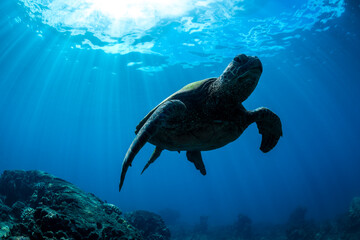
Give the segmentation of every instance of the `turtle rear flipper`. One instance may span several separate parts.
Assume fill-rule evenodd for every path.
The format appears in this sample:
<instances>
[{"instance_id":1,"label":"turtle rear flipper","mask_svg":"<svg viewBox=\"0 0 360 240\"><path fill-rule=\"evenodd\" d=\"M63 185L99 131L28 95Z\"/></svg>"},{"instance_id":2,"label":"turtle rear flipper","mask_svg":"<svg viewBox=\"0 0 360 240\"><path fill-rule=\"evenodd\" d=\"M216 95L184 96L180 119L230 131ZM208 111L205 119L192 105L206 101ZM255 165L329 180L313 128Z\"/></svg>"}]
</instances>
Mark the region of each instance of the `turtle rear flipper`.
<instances>
[{"instance_id":1,"label":"turtle rear flipper","mask_svg":"<svg viewBox=\"0 0 360 240\"><path fill-rule=\"evenodd\" d=\"M205 166L202 159L201 152L199 151L187 151L186 155L188 160L193 163L194 163L195 167L200 171L202 175L206 175L206 171Z\"/></svg>"},{"instance_id":2,"label":"turtle rear flipper","mask_svg":"<svg viewBox=\"0 0 360 240\"><path fill-rule=\"evenodd\" d=\"M277 115L267 108L262 107L250 112L251 117L252 115L252 120L256 122L259 132L262 136L261 147L260 145L260 150L265 153L268 152L275 147L279 139L282 135L282 127L280 119Z\"/></svg>"},{"instance_id":3,"label":"turtle rear flipper","mask_svg":"<svg viewBox=\"0 0 360 240\"><path fill-rule=\"evenodd\" d=\"M156 147L154 151L149 160L143 169L141 173L142 175L143 173L150 165L151 164L158 158L163 150L163 149L157 146Z\"/></svg>"},{"instance_id":4,"label":"turtle rear flipper","mask_svg":"<svg viewBox=\"0 0 360 240\"><path fill-rule=\"evenodd\" d=\"M185 112L186 108L185 104L178 100L169 100L158 107L143 125L136 136L128 150L123 161L119 187L119 191L120 191L124 182L125 176L128 169L136 155L149 139L157 133L160 129L168 124L168 120L178 117ZM153 158L152 162L159 156L154 155L154 160Z\"/></svg>"}]
</instances>

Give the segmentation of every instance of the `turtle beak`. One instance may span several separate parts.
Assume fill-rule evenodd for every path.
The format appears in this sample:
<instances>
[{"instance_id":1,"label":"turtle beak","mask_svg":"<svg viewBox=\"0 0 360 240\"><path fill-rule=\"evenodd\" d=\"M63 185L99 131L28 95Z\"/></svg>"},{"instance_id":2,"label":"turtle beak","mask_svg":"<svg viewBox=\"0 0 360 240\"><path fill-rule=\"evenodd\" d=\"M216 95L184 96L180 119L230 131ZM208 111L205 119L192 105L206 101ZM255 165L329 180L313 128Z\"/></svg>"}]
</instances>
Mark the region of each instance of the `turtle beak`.
<instances>
[{"instance_id":1,"label":"turtle beak","mask_svg":"<svg viewBox=\"0 0 360 240\"><path fill-rule=\"evenodd\" d=\"M260 72L261 74L263 71L263 67L261 62L258 57L255 56L254 58L256 58L253 60L258 62L257 65Z\"/></svg>"}]
</instances>

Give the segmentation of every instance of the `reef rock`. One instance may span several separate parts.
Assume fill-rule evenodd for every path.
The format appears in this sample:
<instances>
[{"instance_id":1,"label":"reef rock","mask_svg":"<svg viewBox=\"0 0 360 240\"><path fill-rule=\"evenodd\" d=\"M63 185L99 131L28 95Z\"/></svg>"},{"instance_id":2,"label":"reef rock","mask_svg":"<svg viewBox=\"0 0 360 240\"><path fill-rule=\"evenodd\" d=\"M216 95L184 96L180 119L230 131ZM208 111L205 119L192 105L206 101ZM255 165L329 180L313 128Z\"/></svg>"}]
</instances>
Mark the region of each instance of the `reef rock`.
<instances>
[{"instance_id":1,"label":"reef rock","mask_svg":"<svg viewBox=\"0 0 360 240\"><path fill-rule=\"evenodd\" d=\"M354 197L352 201L350 206L349 213L349 217L351 225L352 228L360 230L360 197Z\"/></svg>"},{"instance_id":2,"label":"reef rock","mask_svg":"<svg viewBox=\"0 0 360 240\"><path fill-rule=\"evenodd\" d=\"M208 224L209 216L200 216L200 220L199 224L195 225L194 230L194 232L199 233L206 233L208 230Z\"/></svg>"},{"instance_id":3,"label":"reef rock","mask_svg":"<svg viewBox=\"0 0 360 240\"><path fill-rule=\"evenodd\" d=\"M315 224L311 221L306 220L305 217L307 210L306 208L302 207L297 207L290 215L287 224L286 231L286 235L288 240L298 240L311 239L315 239L316 233L316 228Z\"/></svg>"},{"instance_id":4,"label":"reef rock","mask_svg":"<svg viewBox=\"0 0 360 240\"><path fill-rule=\"evenodd\" d=\"M92 194L86 193L75 186L61 179L40 171L4 171L0 178L0 239L27 239L31 240L54 239L90 239L143 239L141 233L134 227L121 217L121 212L116 206L104 202Z\"/></svg>"},{"instance_id":5,"label":"reef rock","mask_svg":"<svg viewBox=\"0 0 360 240\"><path fill-rule=\"evenodd\" d=\"M235 231L237 236L241 238L239 239L251 239L252 237L252 220L247 216L240 214L239 213L238 218L234 225Z\"/></svg>"},{"instance_id":6,"label":"reef rock","mask_svg":"<svg viewBox=\"0 0 360 240\"><path fill-rule=\"evenodd\" d=\"M142 232L142 234L146 240L169 240L170 238L170 231L166 226L163 220L160 216L160 215L150 212L142 210L139 210L132 212L125 215L126 220L129 222L138 229Z\"/></svg>"}]
</instances>

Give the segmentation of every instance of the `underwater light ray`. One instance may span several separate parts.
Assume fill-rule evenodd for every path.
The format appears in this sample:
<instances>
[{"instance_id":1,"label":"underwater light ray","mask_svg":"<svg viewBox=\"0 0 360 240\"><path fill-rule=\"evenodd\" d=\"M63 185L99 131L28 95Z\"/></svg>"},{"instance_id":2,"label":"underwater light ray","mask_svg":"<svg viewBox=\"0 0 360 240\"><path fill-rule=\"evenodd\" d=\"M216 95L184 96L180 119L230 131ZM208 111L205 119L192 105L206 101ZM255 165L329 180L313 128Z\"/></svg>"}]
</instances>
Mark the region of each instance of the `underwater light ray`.
<instances>
[{"instance_id":1,"label":"underwater light ray","mask_svg":"<svg viewBox=\"0 0 360 240\"><path fill-rule=\"evenodd\" d=\"M23 3L32 21L38 20L69 36L76 36L74 47L82 49L102 50L107 53L125 55L131 53L135 53L163 56L165 63L161 66L150 63L129 66L145 72L154 72L161 71L169 65L181 64L185 68L190 68L203 64L210 64L220 62L241 52L263 56L273 56L287 48L295 41L302 38L303 34L308 31L324 32L332 27L331 20L341 17L345 11L345 0L334 1L320 0L307 0L296 8L280 10L281 15L270 11L252 15L251 11L258 2L241 0L176 0L172 1L158 0L127 0L123 1L109 0L17 0ZM284 3L274 2L280 6Z\"/></svg>"}]
</instances>

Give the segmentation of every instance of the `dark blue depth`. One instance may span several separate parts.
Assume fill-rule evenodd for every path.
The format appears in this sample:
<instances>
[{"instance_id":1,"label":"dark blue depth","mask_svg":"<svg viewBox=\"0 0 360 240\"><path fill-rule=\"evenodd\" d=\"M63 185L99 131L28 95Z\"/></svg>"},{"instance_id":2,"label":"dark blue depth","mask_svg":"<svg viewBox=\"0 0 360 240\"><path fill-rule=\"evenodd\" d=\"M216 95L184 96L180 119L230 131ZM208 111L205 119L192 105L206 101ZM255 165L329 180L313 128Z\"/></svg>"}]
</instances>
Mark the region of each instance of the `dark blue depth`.
<instances>
[{"instance_id":1,"label":"dark blue depth","mask_svg":"<svg viewBox=\"0 0 360 240\"><path fill-rule=\"evenodd\" d=\"M58 32L53 28L39 22L30 21L24 8L13 0L1 0L0 8L0 171L8 169L39 169L65 179L109 202L116 204L124 211L143 209L157 212L166 208L180 210L182 220L191 223L198 222L200 215L207 215L211 224L232 223L240 213L248 216L256 222L284 222L295 207L302 206L307 207L309 216L318 219L330 218L347 210L352 198L360 195L360 153L359 149L360 123L359 95L360 91L360 9L357 3L346 2L344 14L327 22L328 29L321 32L310 29L301 33L301 38L293 38L283 49L275 50L273 55L257 53L255 49L233 49L233 53L257 54L262 61L264 70L257 87L243 105L250 110L264 105L275 112L282 119L284 135L272 151L264 155L259 149L261 138L255 125L251 125L239 139L223 148L202 153L208 175L202 176L186 158L185 153L163 152L160 158L141 176L141 171L151 155L154 147L148 143L135 159L127 177L122 193L117 193L122 160L133 138L136 125L146 114L162 100L188 83L210 77L219 76L232 58L226 58L209 66L204 61L190 68L184 67L181 63L165 66L162 70L148 73L127 65L131 62L145 62L158 67L167 60L156 55L131 52L125 55L106 53L101 50L73 47L79 44L78 36ZM261 11L272 12L271 4Z\"/></svg>"}]
</instances>

